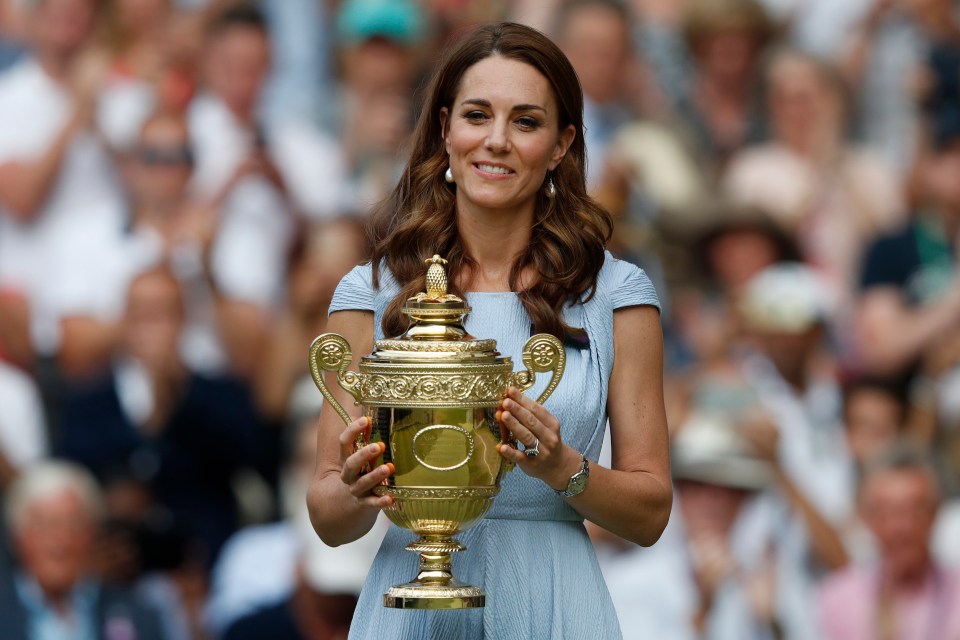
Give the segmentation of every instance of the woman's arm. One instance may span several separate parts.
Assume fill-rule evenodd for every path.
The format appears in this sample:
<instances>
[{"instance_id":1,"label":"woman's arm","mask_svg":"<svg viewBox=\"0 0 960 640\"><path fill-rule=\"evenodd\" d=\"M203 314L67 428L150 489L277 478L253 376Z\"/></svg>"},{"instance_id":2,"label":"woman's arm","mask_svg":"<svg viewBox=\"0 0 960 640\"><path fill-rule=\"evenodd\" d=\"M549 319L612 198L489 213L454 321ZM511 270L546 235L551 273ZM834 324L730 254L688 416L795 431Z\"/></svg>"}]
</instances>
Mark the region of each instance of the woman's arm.
<instances>
[{"instance_id":1,"label":"woman's arm","mask_svg":"<svg viewBox=\"0 0 960 640\"><path fill-rule=\"evenodd\" d=\"M608 406L612 451L612 470L591 463L588 486L580 495L566 499L585 518L627 540L647 547L657 541L666 526L672 503L672 489L669 465L668 435L663 398L663 345L659 314L654 307L638 306L614 311L615 362L610 380ZM503 404L501 419L522 443L532 443L535 436L540 442L540 455L532 459L510 446L500 446L501 454L517 463L524 472L541 479L555 490L565 489L569 479L580 467L580 453L559 440L559 422L540 405L513 390Z\"/></svg>"},{"instance_id":2,"label":"woman's arm","mask_svg":"<svg viewBox=\"0 0 960 640\"><path fill-rule=\"evenodd\" d=\"M323 541L328 545L335 546L358 539L371 529L380 509L392 506L394 501L389 496L379 497L371 493L371 488L385 479L391 471L390 465L381 465L365 474L361 470L382 453L383 443L369 444L359 452L353 452L353 443L356 435L362 431L369 432L369 421L365 418L357 419L347 426L329 403L325 402L320 415L315 474L308 493L307 500L312 524ZM331 314L327 331L338 333L349 342L353 356L352 369L356 370L360 356L373 350L373 314L366 311L341 311ZM326 375L327 386L343 407L354 417L359 414L352 397L339 386L335 371Z\"/></svg>"}]
</instances>

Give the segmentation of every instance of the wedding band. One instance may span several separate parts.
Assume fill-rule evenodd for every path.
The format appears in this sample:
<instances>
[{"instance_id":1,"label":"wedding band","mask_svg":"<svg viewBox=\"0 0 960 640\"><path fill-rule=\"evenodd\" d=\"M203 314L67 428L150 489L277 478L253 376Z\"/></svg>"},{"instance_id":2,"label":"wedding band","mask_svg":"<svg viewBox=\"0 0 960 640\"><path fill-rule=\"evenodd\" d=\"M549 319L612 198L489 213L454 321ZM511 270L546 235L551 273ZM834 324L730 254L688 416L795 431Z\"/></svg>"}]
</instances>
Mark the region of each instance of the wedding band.
<instances>
[{"instance_id":1,"label":"wedding band","mask_svg":"<svg viewBox=\"0 0 960 640\"><path fill-rule=\"evenodd\" d=\"M536 458L539 454L539 439L535 439L535 444L531 447L526 447L525 445L524 451L525 455L529 458Z\"/></svg>"}]
</instances>

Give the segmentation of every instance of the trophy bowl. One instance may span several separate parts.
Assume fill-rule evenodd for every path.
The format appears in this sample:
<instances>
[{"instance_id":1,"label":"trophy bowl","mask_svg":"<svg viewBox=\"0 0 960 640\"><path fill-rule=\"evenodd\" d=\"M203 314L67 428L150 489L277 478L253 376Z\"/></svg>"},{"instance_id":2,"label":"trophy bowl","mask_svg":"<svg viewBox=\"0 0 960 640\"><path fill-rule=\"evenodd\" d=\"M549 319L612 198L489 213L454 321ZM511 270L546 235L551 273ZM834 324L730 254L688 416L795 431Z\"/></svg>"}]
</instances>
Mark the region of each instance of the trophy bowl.
<instances>
[{"instance_id":1,"label":"trophy bowl","mask_svg":"<svg viewBox=\"0 0 960 640\"><path fill-rule=\"evenodd\" d=\"M543 403L559 383L566 362L562 343L550 334L536 334L528 340L521 355L526 369L514 372L512 360L497 353L495 340L472 338L461 325L470 309L461 298L448 294L443 259L436 255L428 261L427 291L409 299L403 310L411 319L410 328L400 337L376 341L374 352L360 359L359 373L348 369L353 357L349 343L335 332L319 335L310 347L309 364L312 377L325 398L347 424L352 418L329 391L323 372L336 372L337 383L353 397L371 423L370 442L385 442L385 450L374 464L394 463L394 472L373 492L393 497L395 506L384 512L393 523L418 535L417 539L405 548L420 554L419 574L411 582L391 587L384 596L384 606L403 609L461 609L485 606L484 590L455 580L451 571L451 554L466 549L452 537L479 521L491 507L503 476L514 465L498 454L498 443L517 444L508 430L502 428L495 415L508 386L526 390L535 383L535 374L551 371L553 376L537 401ZM369 443L362 434L355 444L357 450Z\"/></svg>"}]
</instances>

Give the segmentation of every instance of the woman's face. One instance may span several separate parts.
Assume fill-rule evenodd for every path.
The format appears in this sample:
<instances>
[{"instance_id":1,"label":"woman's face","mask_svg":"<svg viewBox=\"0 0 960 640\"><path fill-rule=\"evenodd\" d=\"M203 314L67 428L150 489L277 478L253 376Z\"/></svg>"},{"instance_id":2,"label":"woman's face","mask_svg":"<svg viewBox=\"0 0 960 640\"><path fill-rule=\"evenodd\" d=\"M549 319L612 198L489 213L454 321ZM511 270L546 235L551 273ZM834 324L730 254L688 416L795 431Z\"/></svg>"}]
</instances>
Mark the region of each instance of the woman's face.
<instances>
[{"instance_id":1,"label":"woman's face","mask_svg":"<svg viewBox=\"0 0 960 640\"><path fill-rule=\"evenodd\" d=\"M471 66L463 76L451 108L441 110L445 146L456 185L458 210L461 214L471 211L512 211L532 214L537 192L543 187L546 173L558 165L575 137L575 128L571 125L559 132L557 103L549 82L540 72L528 64L494 55Z\"/></svg>"}]
</instances>

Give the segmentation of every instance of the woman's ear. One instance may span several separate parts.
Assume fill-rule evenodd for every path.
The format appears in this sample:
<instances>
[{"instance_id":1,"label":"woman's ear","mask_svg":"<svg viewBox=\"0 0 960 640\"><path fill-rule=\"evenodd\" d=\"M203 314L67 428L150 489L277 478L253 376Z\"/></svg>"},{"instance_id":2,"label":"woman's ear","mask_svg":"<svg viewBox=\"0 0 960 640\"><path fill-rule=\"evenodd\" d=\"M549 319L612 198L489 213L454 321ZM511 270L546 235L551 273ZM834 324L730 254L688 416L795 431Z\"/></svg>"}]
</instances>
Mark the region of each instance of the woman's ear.
<instances>
[{"instance_id":1,"label":"woman's ear","mask_svg":"<svg viewBox=\"0 0 960 640\"><path fill-rule=\"evenodd\" d=\"M554 152L551 158L549 168L552 172L565 156L576 136L576 129L571 123L561 132Z\"/></svg>"},{"instance_id":2,"label":"woman's ear","mask_svg":"<svg viewBox=\"0 0 960 640\"><path fill-rule=\"evenodd\" d=\"M449 111L447 107L441 107L439 114L441 126L441 133L447 153L449 154L449 143L447 138L449 123Z\"/></svg>"}]
</instances>

